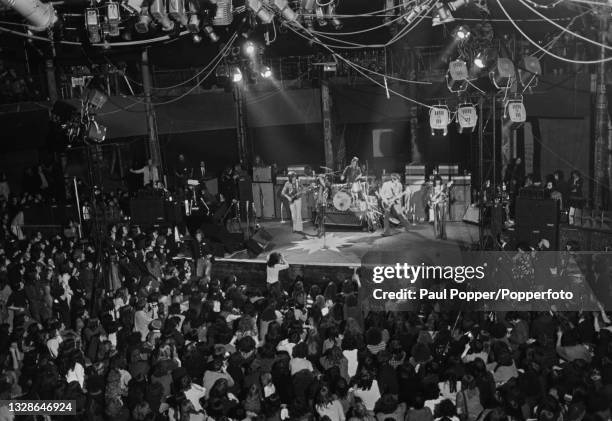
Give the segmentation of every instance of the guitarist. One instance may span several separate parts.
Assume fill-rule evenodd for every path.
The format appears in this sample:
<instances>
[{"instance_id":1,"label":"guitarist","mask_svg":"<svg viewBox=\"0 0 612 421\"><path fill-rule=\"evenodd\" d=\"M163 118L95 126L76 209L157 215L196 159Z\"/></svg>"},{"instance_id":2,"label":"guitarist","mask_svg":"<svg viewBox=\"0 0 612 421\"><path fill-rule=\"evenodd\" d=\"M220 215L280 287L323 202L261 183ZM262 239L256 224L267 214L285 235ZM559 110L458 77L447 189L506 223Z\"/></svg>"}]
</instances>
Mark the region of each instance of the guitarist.
<instances>
[{"instance_id":1,"label":"guitarist","mask_svg":"<svg viewBox=\"0 0 612 421\"><path fill-rule=\"evenodd\" d=\"M288 180L283 187L281 194L290 210L293 228L293 232L303 233L302 208L302 201L300 195L299 197L300 191L296 174L293 172L288 172Z\"/></svg>"},{"instance_id":2,"label":"guitarist","mask_svg":"<svg viewBox=\"0 0 612 421\"><path fill-rule=\"evenodd\" d=\"M404 191L403 186L400 180L400 176L396 173L392 173L389 181L384 182L380 190L380 195L384 210L384 229L383 236L387 236L391 235L390 225L389 220L393 212L395 217L399 219L407 231L409 228L409 224L403 214L402 207L402 198L404 195Z\"/></svg>"}]
</instances>

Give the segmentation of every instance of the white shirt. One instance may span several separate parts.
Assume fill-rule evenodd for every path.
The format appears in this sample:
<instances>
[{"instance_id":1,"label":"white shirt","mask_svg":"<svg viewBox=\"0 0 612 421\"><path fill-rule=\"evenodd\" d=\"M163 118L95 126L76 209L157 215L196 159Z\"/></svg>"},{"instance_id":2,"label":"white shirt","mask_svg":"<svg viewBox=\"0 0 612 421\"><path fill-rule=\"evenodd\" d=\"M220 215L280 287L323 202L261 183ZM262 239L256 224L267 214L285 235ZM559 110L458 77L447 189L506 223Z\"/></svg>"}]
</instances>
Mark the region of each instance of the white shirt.
<instances>
[{"instance_id":1,"label":"white shirt","mask_svg":"<svg viewBox=\"0 0 612 421\"><path fill-rule=\"evenodd\" d=\"M383 183L383 184L380 190L380 195L383 200L389 200L402 194L403 190L402 185L399 181L395 182L390 180Z\"/></svg>"},{"instance_id":2,"label":"white shirt","mask_svg":"<svg viewBox=\"0 0 612 421\"><path fill-rule=\"evenodd\" d=\"M205 388L196 384L192 383L191 388L184 392L186 399L190 400L194 407L195 411L200 411L203 409L200 403L200 399L206 395Z\"/></svg>"},{"instance_id":3,"label":"white shirt","mask_svg":"<svg viewBox=\"0 0 612 421\"><path fill-rule=\"evenodd\" d=\"M82 389L84 386L85 375L83 366L80 363L76 362L74 368L68 371L66 375L66 379L67 383L69 383L73 381L77 381L80 385Z\"/></svg>"},{"instance_id":4,"label":"white shirt","mask_svg":"<svg viewBox=\"0 0 612 421\"><path fill-rule=\"evenodd\" d=\"M159 176L158 172L157 167L153 166L152 167L146 166L138 170L134 170L133 173L142 173L143 175L143 182L145 186L152 182L153 182L153 184L157 183L159 180Z\"/></svg>"},{"instance_id":5,"label":"white shirt","mask_svg":"<svg viewBox=\"0 0 612 421\"><path fill-rule=\"evenodd\" d=\"M268 266L266 266L267 270L267 284L273 284L278 282L279 280L279 272L282 270L288 269L289 265L285 263L286 264L276 264L272 267Z\"/></svg>"},{"instance_id":6,"label":"white shirt","mask_svg":"<svg viewBox=\"0 0 612 421\"><path fill-rule=\"evenodd\" d=\"M376 403L380 398L381 396L377 381L378 380L373 380L372 384L369 390L360 389L358 388L353 391L354 396L359 397L362 401L367 410L373 411Z\"/></svg>"}]
</instances>

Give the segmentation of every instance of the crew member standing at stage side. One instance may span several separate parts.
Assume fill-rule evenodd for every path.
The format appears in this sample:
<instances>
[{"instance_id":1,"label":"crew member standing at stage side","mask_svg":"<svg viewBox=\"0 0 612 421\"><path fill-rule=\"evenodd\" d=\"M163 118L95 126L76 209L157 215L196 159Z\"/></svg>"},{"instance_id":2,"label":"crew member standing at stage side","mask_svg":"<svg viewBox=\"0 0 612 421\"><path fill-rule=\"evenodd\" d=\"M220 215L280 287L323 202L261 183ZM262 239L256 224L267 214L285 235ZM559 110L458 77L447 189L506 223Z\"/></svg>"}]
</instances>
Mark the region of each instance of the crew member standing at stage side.
<instances>
[{"instance_id":1,"label":"crew member standing at stage side","mask_svg":"<svg viewBox=\"0 0 612 421\"><path fill-rule=\"evenodd\" d=\"M399 174L395 173L391 173L391 179L383 183L380 191L380 195L384 210L384 229L383 236L387 236L391 235L390 227L390 223L389 221L392 214L399 219L408 232L410 226L408 222L404 217L401 204L404 191Z\"/></svg>"},{"instance_id":2,"label":"crew member standing at stage side","mask_svg":"<svg viewBox=\"0 0 612 421\"><path fill-rule=\"evenodd\" d=\"M289 172L288 176L288 180L285 184L281 192L282 197L286 200L290 210L293 227L293 232L302 233L303 229L302 215L301 211L302 205L302 201L298 194L299 194L299 186L296 174L293 172Z\"/></svg>"}]
</instances>

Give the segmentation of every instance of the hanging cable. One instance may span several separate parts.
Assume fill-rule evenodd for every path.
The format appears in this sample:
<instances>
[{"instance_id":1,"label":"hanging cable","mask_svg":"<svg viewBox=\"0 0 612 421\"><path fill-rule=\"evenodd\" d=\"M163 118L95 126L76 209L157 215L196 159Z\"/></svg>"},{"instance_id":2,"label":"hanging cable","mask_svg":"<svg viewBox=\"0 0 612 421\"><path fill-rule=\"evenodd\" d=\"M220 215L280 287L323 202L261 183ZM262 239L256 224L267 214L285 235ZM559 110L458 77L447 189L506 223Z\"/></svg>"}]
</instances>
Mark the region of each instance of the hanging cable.
<instances>
[{"instance_id":1,"label":"hanging cable","mask_svg":"<svg viewBox=\"0 0 612 421\"><path fill-rule=\"evenodd\" d=\"M596 64L612 61L612 57L609 57L602 60L576 60L568 59L564 57L560 56L546 50L542 47L535 41L531 38L513 21L511 17L503 6L500 0L496 0L499 6L502 11L508 18L512 24L521 35L533 45L540 50L546 54L559 60L570 63L577 64L589 64L587 65Z\"/></svg>"}]
</instances>

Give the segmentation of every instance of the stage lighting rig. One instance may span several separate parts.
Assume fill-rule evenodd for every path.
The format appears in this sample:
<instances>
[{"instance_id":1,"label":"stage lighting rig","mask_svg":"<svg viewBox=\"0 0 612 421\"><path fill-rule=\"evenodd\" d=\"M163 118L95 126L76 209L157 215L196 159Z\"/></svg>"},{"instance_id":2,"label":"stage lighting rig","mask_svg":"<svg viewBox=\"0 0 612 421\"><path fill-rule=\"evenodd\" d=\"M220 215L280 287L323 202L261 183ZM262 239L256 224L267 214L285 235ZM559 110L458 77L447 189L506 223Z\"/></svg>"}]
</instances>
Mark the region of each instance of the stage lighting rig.
<instances>
[{"instance_id":1,"label":"stage lighting rig","mask_svg":"<svg viewBox=\"0 0 612 421\"><path fill-rule=\"evenodd\" d=\"M432 22L433 27L452 22L455 20L450 9L447 4L442 1L437 1L434 6L434 10Z\"/></svg>"},{"instance_id":2,"label":"stage lighting rig","mask_svg":"<svg viewBox=\"0 0 612 421\"><path fill-rule=\"evenodd\" d=\"M263 66L261 69L260 74L263 78L268 79L272 77L272 72L269 66Z\"/></svg>"},{"instance_id":3,"label":"stage lighting rig","mask_svg":"<svg viewBox=\"0 0 612 421\"><path fill-rule=\"evenodd\" d=\"M216 9L215 15L212 20L213 25L218 26L226 26L230 25L233 21L233 5L232 0L211 0L211 3L216 4L217 8Z\"/></svg>"},{"instance_id":4,"label":"stage lighting rig","mask_svg":"<svg viewBox=\"0 0 612 421\"><path fill-rule=\"evenodd\" d=\"M338 18L335 13L336 7L337 6L335 2L330 3L327 8L328 10L328 18L330 21L335 30L338 30L342 28L342 23Z\"/></svg>"},{"instance_id":5,"label":"stage lighting rig","mask_svg":"<svg viewBox=\"0 0 612 421\"><path fill-rule=\"evenodd\" d=\"M471 33L469 27L464 25L460 25L462 26L457 27L454 32L454 38L458 40L459 41L464 41L468 39L470 37Z\"/></svg>"},{"instance_id":6,"label":"stage lighting rig","mask_svg":"<svg viewBox=\"0 0 612 421\"><path fill-rule=\"evenodd\" d=\"M216 34L212 25L208 18L204 18L203 20L202 18L202 29L212 43L217 43L220 39L220 37Z\"/></svg>"},{"instance_id":7,"label":"stage lighting rig","mask_svg":"<svg viewBox=\"0 0 612 421\"><path fill-rule=\"evenodd\" d=\"M542 73L542 70L540 62L538 58L533 56L524 56L521 61L521 64L518 71L519 77L521 84L525 90L537 86L539 77Z\"/></svg>"},{"instance_id":8,"label":"stage lighting rig","mask_svg":"<svg viewBox=\"0 0 612 421\"><path fill-rule=\"evenodd\" d=\"M520 95L512 99L507 100L504 105L504 122L509 125L511 130L515 130L523 125L526 121L526 109L524 105L522 96Z\"/></svg>"},{"instance_id":9,"label":"stage lighting rig","mask_svg":"<svg viewBox=\"0 0 612 421\"><path fill-rule=\"evenodd\" d=\"M467 63L462 60L455 60L450 62L448 71L446 75L447 86L450 92L456 93L457 92L462 92L466 90L468 85L468 72Z\"/></svg>"},{"instance_id":10,"label":"stage lighting rig","mask_svg":"<svg viewBox=\"0 0 612 421\"><path fill-rule=\"evenodd\" d=\"M516 79L515 67L512 61L508 58L499 57L496 61L493 68L490 72L491 80L497 89L504 90L511 88Z\"/></svg>"},{"instance_id":11,"label":"stage lighting rig","mask_svg":"<svg viewBox=\"0 0 612 421\"><path fill-rule=\"evenodd\" d=\"M38 32L47 30L53 27L58 20L58 18L51 2L47 3L42 3L38 0L0 0L0 3L4 4L7 7L14 10L28 21L30 30Z\"/></svg>"},{"instance_id":12,"label":"stage lighting rig","mask_svg":"<svg viewBox=\"0 0 612 421\"><path fill-rule=\"evenodd\" d=\"M183 26L186 27L189 21L186 10L185 5L185 0L168 0L168 13L170 17Z\"/></svg>"},{"instance_id":13,"label":"stage lighting rig","mask_svg":"<svg viewBox=\"0 0 612 421\"><path fill-rule=\"evenodd\" d=\"M280 12L283 17L287 20L292 22L297 20L297 15L289 5L287 0L272 0L274 5Z\"/></svg>"},{"instance_id":14,"label":"stage lighting rig","mask_svg":"<svg viewBox=\"0 0 612 421\"><path fill-rule=\"evenodd\" d=\"M118 3L111 1L106 4L106 17L107 31L109 36L119 36L120 34L119 23L120 25L121 19L120 12Z\"/></svg>"},{"instance_id":15,"label":"stage lighting rig","mask_svg":"<svg viewBox=\"0 0 612 421\"><path fill-rule=\"evenodd\" d=\"M426 4L422 3L415 6L408 12L403 17L407 25L409 25L413 23L426 9Z\"/></svg>"},{"instance_id":16,"label":"stage lighting rig","mask_svg":"<svg viewBox=\"0 0 612 421\"><path fill-rule=\"evenodd\" d=\"M264 5L261 0L247 0L247 7L260 19L262 23L267 24L271 23L274 18L274 16Z\"/></svg>"},{"instance_id":17,"label":"stage lighting rig","mask_svg":"<svg viewBox=\"0 0 612 421\"><path fill-rule=\"evenodd\" d=\"M458 106L456 116L458 129L458 133L473 132L476 127L478 119L478 114L476 108L473 104L469 103L465 103Z\"/></svg>"},{"instance_id":18,"label":"stage lighting rig","mask_svg":"<svg viewBox=\"0 0 612 421\"><path fill-rule=\"evenodd\" d=\"M153 18L161 25L163 31L168 32L173 30L175 25L173 21L169 17L167 13L166 0L153 0L150 7L150 13Z\"/></svg>"},{"instance_id":19,"label":"stage lighting rig","mask_svg":"<svg viewBox=\"0 0 612 421\"><path fill-rule=\"evenodd\" d=\"M93 8L88 8L85 12L85 24L88 34L88 38L91 43L99 43L101 40L100 29L100 25L98 13L97 9Z\"/></svg>"},{"instance_id":20,"label":"stage lighting rig","mask_svg":"<svg viewBox=\"0 0 612 421\"><path fill-rule=\"evenodd\" d=\"M241 71L238 67L234 67L232 70L232 74L231 76L232 82L237 83L241 82L243 79L243 75Z\"/></svg>"},{"instance_id":21,"label":"stage lighting rig","mask_svg":"<svg viewBox=\"0 0 612 421\"><path fill-rule=\"evenodd\" d=\"M97 123L94 118L91 118L87 131L87 138L91 141L97 143L101 143L105 140L107 132L107 127Z\"/></svg>"},{"instance_id":22,"label":"stage lighting rig","mask_svg":"<svg viewBox=\"0 0 612 421\"><path fill-rule=\"evenodd\" d=\"M151 18L148 11L148 7L142 7L138 16L137 21L134 26L137 33L144 34L149 31L149 26L151 22Z\"/></svg>"},{"instance_id":23,"label":"stage lighting rig","mask_svg":"<svg viewBox=\"0 0 612 421\"><path fill-rule=\"evenodd\" d=\"M445 137L448 133L448 126L451 120L450 117L450 111L446 105L435 105L430 110L430 124L432 137L437 134L441 134Z\"/></svg>"}]
</instances>

